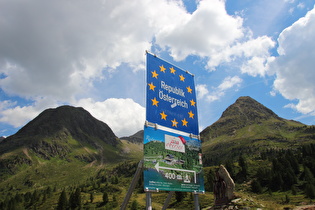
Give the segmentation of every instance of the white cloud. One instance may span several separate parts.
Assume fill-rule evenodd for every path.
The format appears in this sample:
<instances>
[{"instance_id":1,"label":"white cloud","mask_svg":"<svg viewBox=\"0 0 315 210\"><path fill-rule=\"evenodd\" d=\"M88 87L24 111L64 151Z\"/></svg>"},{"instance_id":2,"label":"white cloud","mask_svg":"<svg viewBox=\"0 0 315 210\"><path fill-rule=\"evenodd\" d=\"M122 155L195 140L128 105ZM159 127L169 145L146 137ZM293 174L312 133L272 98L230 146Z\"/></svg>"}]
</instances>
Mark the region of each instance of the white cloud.
<instances>
[{"instance_id":1,"label":"white cloud","mask_svg":"<svg viewBox=\"0 0 315 210\"><path fill-rule=\"evenodd\" d=\"M218 86L218 88L220 91L224 91L231 88L237 86L235 87L239 87L241 82L242 82L242 79L240 77L236 76L232 77L228 76L229 77L226 77L222 83Z\"/></svg>"},{"instance_id":2,"label":"white cloud","mask_svg":"<svg viewBox=\"0 0 315 210\"><path fill-rule=\"evenodd\" d=\"M207 85L203 84L198 84L200 85L196 85L197 99L201 99L205 97L209 92L207 88Z\"/></svg>"},{"instance_id":3,"label":"white cloud","mask_svg":"<svg viewBox=\"0 0 315 210\"><path fill-rule=\"evenodd\" d=\"M216 51L223 48L232 43L237 39L243 37L242 20L241 18L237 16L233 17L228 15L225 9L225 2L220 0L205 0L200 2L199 0L197 10L192 14L187 14L189 13L182 14L171 21L174 24L167 24L157 33L156 38L157 43L162 46L168 46L171 53L175 60L183 60L189 55L198 55L203 57L211 55Z\"/></svg>"},{"instance_id":4,"label":"white cloud","mask_svg":"<svg viewBox=\"0 0 315 210\"><path fill-rule=\"evenodd\" d=\"M212 55L207 65L209 69L214 70L215 67L222 63L227 63L237 59L242 59L242 63L241 70L242 73L246 73L252 76L258 76L256 75L264 76L266 72L266 65L268 60L271 59L269 51L271 49L275 46L275 42L271 38L266 36L262 36L255 39L250 38L244 42L239 42L232 46L229 46L222 50Z\"/></svg>"},{"instance_id":5,"label":"white cloud","mask_svg":"<svg viewBox=\"0 0 315 210\"><path fill-rule=\"evenodd\" d=\"M96 118L106 123L113 131L118 137L129 136L135 133L143 128L145 120L145 108L140 105L129 98L125 99L119 98L111 98L104 101L95 101L90 98L85 99L81 99L76 105L82 107L88 111Z\"/></svg>"},{"instance_id":6,"label":"white cloud","mask_svg":"<svg viewBox=\"0 0 315 210\"><path fill-rule=\"evenodd\" d=\"M305 4L301 2L297 5L297 8L301 9L305 8Z\"/></svg>"},{"instance_id":7,"label":"white cloud","mask_svg":"<svg viewBox=\"0 0 315 210\"><path fill-rule=\"evenodd\" d=\"M291 3L291 4L295 2L295 0L284 0L284 2L286 2Z\"/></svg>"},{"instance_id":8,"label":"white cloud","mask_svg":"<svg viewBox=\"0 0 315 210\"><path fill-rule=\"evenodd\" d=\"M0 122L7 123L17 128L18 127L24 126L27 122L34 118L41 112L45 109L53 107L56 107L57 105L54 101L47 98L39 98L41 99L37 99L35 103L31 105L22 106L16 105L19 103L16 101L11 101L7 100L0 102Z\"/></svg>"},{"instance_id":9,"label":"white cloud","mask_svg":"<svg viewBox=\"0 0 315 210\"><path fill-rule=\"evenodd\" d=\"M25 107L16 106L16 107L9 109L3 110L1 113L0 123L1 122L9 123L15 127L19 127L23 125L31 119L35 117L38 113L33 106L23 106Z\"/></svg>"},{"instance_id":10,"label":"white cloud","mask_svg":"<svg viewBox=\"0 0 315 210\"><path fill-rule=\"evenodd\" d=\"M268 37L259 37L255 39L250 39L242 44L238 41L249 36L250 31L243 28L241 17L228 15L225 9L225 1L219 0L209 0L199 1L196 10L191 14L186 11L182 2L165 0L157 1L152 0L116 1L98 1L88 2L83 0L73 1L43 1L37 0L29 2L0 0L0 64L0 72L7 76L0 80L0 86L7 93L31 99L41 96L53 97L60 101L73 101L84 92L88 92L93 86L94 80L104 78L104 71L114 71L122 62L134 67L134 71L143 69L144 51L150 49L153 39L161 48L170 50L175 60L185 59L189 55L196 55L210 59L208 67L213 68L223 62L229 62L236 57L243 56L252 60L246 66L250 66L251 70L243 66L241 70L252 75L264 75L261 65L266 62L266 56L273 43ZM259 61L259 69L252 68Z\"/></svg>"},{"instance_id":11,"label":"white cloud","mask_svg":"<svg viewBox=\"0 0 315 210\"><path fill-rule=\"evenodd\" d=\"M272 90L268 93L273 97L275 97L277 94L278 93L274 90Z\"/></svg>"},{"instance_id":12,"label":"white cloud","mask_svg":"<svg viewBox=\"0 0 315 210\"><path fill-rule=\"evenodd\" d=\"M314 40L315 34L315 8L308 12L305 17L302 18L297 21L291 26L282 31L278 38L279 46L278 50L279 56L274 61L270 63L270 70L276 74L276 78L274 82L274 88L286 98L291 100L296 99L299 101L294 106L298 111L305 114L315 111L315 73L314 69L315 63L315 44ZM291 103L289 107L294 107Z\"/></svg>"},{"instance_id":13,"label":"white cloud","mask_svg":"<svg viewBox=\"0 0 315 210\"><path fill-rule=\"evenodd\" d=\"M150 25L150 20L146 16L145 11L147 4L141 1L115 1L111 2L103 1L97 1L89 2L81 0L77 1L44 1L36 0L31 2L20 1L0 1L0 73L4 73L6 77L0 80L1 87L5 92L24 97L32 98L43 95L51 96L64 101L91 87L93 79L101 77L105 68L115 68L124 62L137 66L143 61L144 51L150 48L150 42L154 31Z\"/></svg>"},{"instance_id":14,"label":"white cloud","mask_svg":"<svg viewBox=\"0 0 315 210\"><path fill-rule=\"evenodd\" d=\"M62 101L72 100L83 91L88 91L93 85L93 80L104 77L103 72L109 69L114 69L123 63L133 66L136 70L143 67L144 50L150 49L154 36L156 39L156 43L163 48L169 49L176 60L182 59L191 54L203 56L208 56L219 49L223 49L237 39L243 37L242 20L239 16L232 17L227 14L224 6L225 2L220 0L206 0L198 2L198 9L192 14L188 13L181 1L157 1L151 0L119 1L98 1L88 2L83 0L73 1L43 1L37 0L29 2L21 1L10 1L0 0L0 60L0 72L6 76L0 79L0 86L7 93L31 99L41 96L50 96Z\"/></svg>"},{"instance_id":15,"label":"white cloud","mask_svg":"<svg viewBox=\"0 0 315 210\"><path fill-rule=\"evenodd\" d=\"M293 14L295 8L293 7L292 7L287 11L291 14Z\"/></svg>"},{"instance_id":16,"label":"white cloud","mask_svg":"<svg viewBox=\"0 0 315 210\"><path fill-rule=\"evenodd\" d=\"M102 87L106 86L112 74L117 72L124 63L133 69L129 72L135 74L140 69L144 69L144 50L150 50L153 43L163 50L168 50L175 60L181 60L190 55L198 55L208 61L207 68L215 69L218 65L240 59L244 65L240 65L241 72L254 76L265 75L269 57L269 50L274 46L274 42L267 36L252 38L250 30L243 28L243 19L238 16L231 16L227 14L224 0L205 0L197 2L197 9L191 14L187 12L182 2L178 0L173 0L93 1L78 0L74 1L43 1L39 0L29 1L16 0L12 1L0 0L0 88L7 94L31 100L33 104L24 105L17 103L18 107L1 108L1 121L17 126L31 119L46 108L63 104L72 104L77 107L77 101L88 103L85 108L90 111L101 110L106 113L105 108L110 109L109 117L104 117L104 121L110 125L117 135L128 135L140 127L140 117L132 119L132 110L140 111L142 107L129 99L109 99L102 102L91 98L117 98L120 92L127 89L123 79L115 81L124 88L113 88L112 93L100 96L95 96L94 84L103 82ZM216 88L209 94L206 86L199 85L199 97L206 98L211 101L220 99L230 87L236 87L242 82L235 77L229 77L221 86ZM130 102L130 110L121 108L123 100ZM137 93L131 91L130 97L134 98ZM119 113L125 113L126 118L121 117ZM129 123L123 123L118 120L123 120ZM90 100L84 99L88 96Z\"/></svg>"},{"instance_id":17,"label":"white cloud","mask_svg":"<svg viewBox=\"0 0 315 210\"><path fill-rule=\"evenodd\" d=\"M204 98L209 102L217 101L218 100L225 95L227 91L231 90L233 88L234 91L238 91L238 89L243 81L240 77L236 76L233 77L229 76L225 78L218 87L213 87L211 92L208 90L207 85L203 84L197 85L196 87L198 99L202 99Z\"/></svg>"}]
</instances>

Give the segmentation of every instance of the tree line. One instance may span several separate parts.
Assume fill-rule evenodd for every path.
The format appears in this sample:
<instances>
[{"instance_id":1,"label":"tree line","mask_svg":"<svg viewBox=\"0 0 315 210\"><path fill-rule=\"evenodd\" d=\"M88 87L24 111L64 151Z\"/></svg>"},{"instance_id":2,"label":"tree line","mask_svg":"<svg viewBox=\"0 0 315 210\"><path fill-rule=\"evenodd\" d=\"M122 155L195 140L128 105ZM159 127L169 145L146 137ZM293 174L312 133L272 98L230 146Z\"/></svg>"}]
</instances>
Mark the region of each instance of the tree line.
<instances>
[{"instance_id":1,"label":"tree line","mask_svg":"<svg viewBox=\"0 0 315 210\"><path fill-rule=\"evenodd\" d=\"M228 160L224 164L234 181L239 184L245 183L250 183L250 190L255 193L263 193L267 192L270 193L278 191L290 191L294 196L298 193L302 194L311 199L315 199L315 144L307 144L295 149L268 149L260 154L260 157L248 157L240 155L237 161ZM215 169L210 169L205 174L205 186L207 191L213 191L213 183Z\"/></svg>"},{"instance_id":2,"label":"tree line","mask_svg":"<svg viewBox=\"0 0 315 210\"><path fill-rule=\"evenodd\" d=\"M53 187L49 186L44 189L37 189L26 192L21 192L15 191L15 193L8 192L3 199L0 195L0 209L6 210L39 209L50 208L52 207L59 210L82 209L113 209L119 207L119 197L126 186L127 181L129 186L130 177L132 177L136 168L137 164L133 162L123 162L110 170L106 169L101 169L93 176L86 180L82 180L82 182L75 186ZM143 186L138 182L137 191L143 190ZM135 202L131 202L130 205L138 208L139 204Z\"/></svg>"}]
</instances>

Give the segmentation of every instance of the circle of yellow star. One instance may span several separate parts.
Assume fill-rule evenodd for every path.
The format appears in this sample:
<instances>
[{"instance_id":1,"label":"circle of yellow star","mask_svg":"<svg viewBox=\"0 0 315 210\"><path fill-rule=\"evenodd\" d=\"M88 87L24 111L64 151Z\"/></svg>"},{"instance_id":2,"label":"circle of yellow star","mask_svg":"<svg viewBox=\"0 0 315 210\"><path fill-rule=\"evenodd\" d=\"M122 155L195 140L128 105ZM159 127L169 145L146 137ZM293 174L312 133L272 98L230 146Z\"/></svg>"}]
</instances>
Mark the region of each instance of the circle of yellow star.
<instances>
[{"instance_id":1,"label":"circle of yellow star","mask_svg":"<svg viewBox=\"0 0 315 210\"><path fill-rule=\"evenodd\" d=\"M194 116L194 115L192 111L190 111L189 113L188 111L189 117L190 118L192 118L193 120Z\"/></svg>"},{"instance_id":2,"label":"circle of yellow star","mask_svg":"<svg viewBox=\"0 0 315 210\"><path fill-rule=\"evenodd\" d=\"M158 79L158 73L157 75L156 71L154 71L152 72L151 70L152 76L153 77L157 79Z\"/></svg>"},{"instance_id":3,"label":"circle of yellow star","mask_svg":"<svg viewBox=\"0 0 315 210\"><path fill-rule=\"evenodd\" d=\"M177 122L175 118L173 119L175 120L171 120L172 124L172 127L177 127L178 122Z\"/></svg>"},{"instance_id":4,"label":"circle of yellow star","mask_svg":"<svg viewBox=\"0 0 315 210\"><path fill-rule=\"evenodd\" d=\"M152 81L151 83L147 84L149 85L149 89L154 91L156 86L155 87Z\"/></svg>"},{"instance_id":5,"label":"circle of yellow star","mask_svg":"<svg viewBox=\"0 0 315 210\"><path fill-rule=\"evenodd\" d=\"M188 93L192 93L192 90L190 86L186 87Z\"/></svg>"},{"instance_id":6,"label":"circle of yellow star","mask_svg":"<svg viewBox=\"0 0 315 210\"><path fill-rule=\"evenodd\" d=\"M187 127L188 121L184 118L184 119L180 121L182 121L182 125Z\"/></svg>"},{"instance_id":7,"label":"circle of yellow star","mask_svg":"<svg viewBox=\"0 0 315 210\"><path fill-rule=\"evenodd\" d=\"M176 70L172 67L171 66L170 71L171 73L175 74Z\"/></svg>"},{"instance_id":8,"label":"circle of yellow star","mask_svg":"<svg viewBox=\"0 0 315 210\"><path fill-rule=\"evenodd\" d=\"M164 111L161 113L160 112L161 118L162 119L166 120L166 117L169 116L165 114Z\"/></svg>"},{"instance_id":9,"label":"circle of yellow star","mask_svg":"<svg viewBox=\"0 0 315 210\"><path fill-rule=\"evenodd\" d=\"M195 106L196 102L192 99L191 101L190 99L191 106Z\"/></svg>"},{"instance_id":10,"label":"circle of yellow star","mask_svg":"<svg viewBox=\"0 0 315 210\"><path fill-rule=\"evenodd\" d=\"M162 65L163 66L158 66L160 67L160 71L164 72L165 73L166 68Z\"/></svg>"},{"instance_id":11,"label":"circle of yellow star","mask_svg":"<svg viewBox=\"0 0 315 210\"><path fill-rule=\"evenodd\" d=\"M179 75L180 79L180 81L185 81L185 77L183 75Z\"/></svg>"},{"instance_id":12,"label":"circle of yellow star","mask_svg":"<svg viewBox=\"0 0 315 210\"><path fill-rule=\"evenodd\" d=\"M154 105L158 107L159 100L158 102L154 96L154 99L151 99L152 103L152 106L154 106Z\"/></svg>"}]
</instances>

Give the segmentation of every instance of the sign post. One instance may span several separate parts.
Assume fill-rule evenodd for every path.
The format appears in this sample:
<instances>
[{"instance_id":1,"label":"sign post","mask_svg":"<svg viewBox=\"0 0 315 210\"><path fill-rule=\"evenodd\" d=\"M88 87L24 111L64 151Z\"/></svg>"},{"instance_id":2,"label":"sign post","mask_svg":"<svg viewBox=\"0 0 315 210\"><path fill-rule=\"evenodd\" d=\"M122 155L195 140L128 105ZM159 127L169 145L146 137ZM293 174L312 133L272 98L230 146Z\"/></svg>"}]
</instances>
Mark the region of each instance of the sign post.
<instances>
[{"instance_id":1,"label":"sign post","mask_svg":"<svg viewBox=\"0 0 315 210\"><path fill-rule=\"evenodd\" d=\"M146 122L144 128L144 163L143 167L144 175L144 188L146 192L159 191L159 190L193 192L197 195L199 193L204 193L204 188L203 171L201 151L201 142L199 136L198 120L194 76L187 71L185 71L147 52L147 88L146 111Z\"/></svg>"}]
</instances>

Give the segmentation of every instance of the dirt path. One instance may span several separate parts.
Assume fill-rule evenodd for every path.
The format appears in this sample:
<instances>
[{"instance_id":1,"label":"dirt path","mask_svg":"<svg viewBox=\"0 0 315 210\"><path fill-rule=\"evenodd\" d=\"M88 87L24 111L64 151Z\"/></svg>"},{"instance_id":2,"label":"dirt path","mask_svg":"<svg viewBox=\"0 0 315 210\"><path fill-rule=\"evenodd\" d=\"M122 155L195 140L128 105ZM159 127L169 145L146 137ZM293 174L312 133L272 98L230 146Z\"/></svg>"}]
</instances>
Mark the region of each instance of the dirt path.
<instances>
[{"instance_id":1,"label":"dirt path","mask_svg":"<svg viewBox=\"0 0 315 210\"><path fill-rule=\"evenodd\" d=\"M93 161L85 166L87 169L87 167L91 167L98 161L96 160Z\"/></svg>"},{"instance_id":2,"label":"dirt path","mask_svg":"<svg viewBox=\"0 0 315 210\"><path fill-rule=\"evenodd\" d=\"M28 149L27 148L23 148L23 152L32 162L32 159L30 155L28 153Z\"/></svg>"},{"instance_id":3,"label":"dirt path","mask_svg":"<svg viewBox=\"0 0 315 210\"><path fill-rule=\"evenodd\" d=\"M293 209L295 210L315 210L315 205L306 205L302 206L298 206Z\"/></svg>"}]
</instances>

